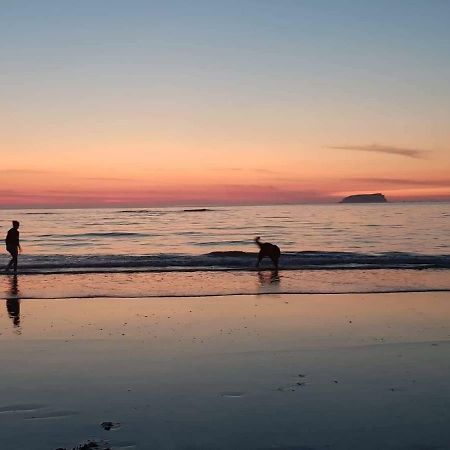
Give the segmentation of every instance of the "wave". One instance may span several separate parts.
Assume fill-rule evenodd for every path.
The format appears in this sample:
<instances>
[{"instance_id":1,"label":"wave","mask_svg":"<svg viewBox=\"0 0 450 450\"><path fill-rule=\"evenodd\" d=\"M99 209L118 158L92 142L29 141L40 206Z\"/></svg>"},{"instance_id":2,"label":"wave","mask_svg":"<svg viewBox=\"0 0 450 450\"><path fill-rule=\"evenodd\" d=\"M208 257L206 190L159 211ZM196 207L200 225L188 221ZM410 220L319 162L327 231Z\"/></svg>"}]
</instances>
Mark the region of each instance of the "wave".
<instances>
[{"instance_id":1,"label":"wave","mask_svg":"<svg viewBox=\"0 0 450 450\"><path fill-rule=\"evenodd\" d=\"M149 271L190 271L203 270L212 271L235 270L253 270L256 262L256 253L240 251L215 251L198 255L180 254L120 255L20 255L20 268L22 273L51 273L116 272ZM310 269L319 270L342 269L423 269L427 268L442 269L450 269L450 254L433 255L392 252L373 254L345 252L304 251L306 252L284 252L280 261L280 269L299 270ZM270 267L270 261L263 261L262 267ZM8 258L4 254L2 258L5 263Z\"/></svg>"},{"instance_id":2,"label":"wave","mask_svg":"<svg viewBox=\"0 0 450 450\"><path fill-rule=\"evenodd\" d=\"M91 232L89 233L83 233L71 235L71 236L82 237L118 237L137 236L145 236L147 235L143 233L131 232Z\"/></svg>"},{"instance_id":3,"label":"wave","mask_svg":"<svg viewBox=\"0 0 450 450\"><path fill-rule=\"evenodd\" d=\"M145 209L127 210L123 210L117 211L117 213L124 214L137 214L156 215L160 215L172 213L179 213L200 212L204 212L215 211L214 209L204 208L187 208L189 209L167 210L159 210Z\"/></svg>"},{"instance_id":4,"label":"wave","mask_svg":"<svg viewBox=\"0 0 450 450\"><path fill-rule=\"evenodd\" d=\"M117 211L114 213L125 214L159 214L164 214L168 212L168 211L153 210L147 209L139 209L137 210L123 210Z\"/></svg>"},{"instance_id":5,"label":"wave","mask_svg":"<svg viewBox=\"0 0 450 450\"><path fill-rule=\"evenodd\" d=\"M184 209L183 212L205 212L214 211L213 209L203 208L194 208L192 209Z\"/></svg>"},{"instance_id":6,"label":"wave","mask_svg":"<svg viewBox=\"0 0 450 450\"><path fill-rule=\"evenodd\" d=\"M37 236L40 238L72 238L95 237L128 237L132 236L133 237L138 236L143 237L148 235L144 233L128 232L90 232L88 233L62 234L45 234Z\"/></svg>"},{"instance_id":7,"label":"wave","mask_svg":"<svg viewBox=\"0 0 450 450\"><path fill-rule=\"evenodd\" d=\"M234 245L239 245L248 244L248 240L223 240L221 241L213 241L197 242L193 243L193 245L198 246L213 246Z\"/></svg>"},{"instance_id":8,"label":"wave","mask_svg":"<svg viewBox=\"0 0 450 450\"><path fill-rule=\"evenodd\" d=\"M59 214L61 213L53 212L26 212L23 214L30 215L52 215Z\"/></svg>"}]
</instances>

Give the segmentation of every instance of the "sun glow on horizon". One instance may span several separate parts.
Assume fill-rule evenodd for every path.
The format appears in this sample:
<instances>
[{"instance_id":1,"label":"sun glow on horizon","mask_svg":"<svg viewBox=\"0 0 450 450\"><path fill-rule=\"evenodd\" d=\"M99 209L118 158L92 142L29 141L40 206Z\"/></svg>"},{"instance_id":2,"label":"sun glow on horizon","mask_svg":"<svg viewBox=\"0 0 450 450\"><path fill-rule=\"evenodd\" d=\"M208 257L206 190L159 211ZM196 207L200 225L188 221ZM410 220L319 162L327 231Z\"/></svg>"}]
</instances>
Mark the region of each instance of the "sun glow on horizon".
<instances>
[{"instance_id":1,"label":"sun glow on horizon","mask_svg":"<svg viewBox=\"0 0 450 450\"><path fill-rule=\"evenodd\" d=\"M64 4L43 0L38 6L5 4L0 22L0 52L3 66L0 75L2 153L0 207L68 207L292 203L335 202L344 196L358 193L381 192L394 201L450 200L450 61L448 54L450 6L444 3L396 5L383 0L376 4L351 2L338 8L318 2L285 3L244 1L240 6L200 0L188 4L178 0L130 6L101 0L93 4Z\"/></svg>"}]
</instances>

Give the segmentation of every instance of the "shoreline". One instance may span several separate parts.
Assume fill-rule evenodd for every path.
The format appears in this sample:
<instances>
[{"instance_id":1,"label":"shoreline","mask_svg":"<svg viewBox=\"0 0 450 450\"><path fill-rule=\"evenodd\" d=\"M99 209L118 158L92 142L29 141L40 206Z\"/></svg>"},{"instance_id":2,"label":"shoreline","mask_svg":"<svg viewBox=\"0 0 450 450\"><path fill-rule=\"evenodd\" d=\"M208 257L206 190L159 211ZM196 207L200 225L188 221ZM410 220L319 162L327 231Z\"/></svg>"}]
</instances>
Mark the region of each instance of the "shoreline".
<instances>
[{"instance_id":1,"label":"shoreline","mask_svg":"<svg viewBox=\"0 0 450 450\"><path fill-rule=\"evenodd\" d=\"M274 271L274 267L266 266L258 268L252 267L245 268L231 267L215 268L207 267L179 268L116 268L118 269L111 268L99 269L95 268L48 270L39 269L35 270L19 270L15 275L23 275L27 276L40 275L67 275L112 274L135 274L188 273L204 272L221 273L251 273L265 271ZM279 272L328 271L380 271L385 270L400 271L407 271L450 270L449 266L436 266L423 264L425 265L397 266L381 265L342 266L324 265L320 266L282 267L277 268ZM13 272L0 271L0 277L5 276L14 275Z\"/></svg>"},{"instance_id":2,"label":"shoreline","mask_svg":"<svg viewBox=\"0 0 450 450\"><path fill-rule=\"evenodd\" d=\"M450 292L450 289L437 288L435 289L396 290L376 291L358 291L320 292L285 292L281 291L274 293L266 292L254 293L206 294L193 294L179 295L173 294L148 296L150 295L136 296L115 296L111 295L107 296L101 295L72 296L42 297L27 297L23 296L17 297L10 297L8 299L33 301L46 300L133 300L173 299L194 298L199 299L203 298L232 297L255 296L255 297L272 296L294 296L298 295L317 296L359 295L396 294L445 293Z\"/></svg>"}]
</instances>

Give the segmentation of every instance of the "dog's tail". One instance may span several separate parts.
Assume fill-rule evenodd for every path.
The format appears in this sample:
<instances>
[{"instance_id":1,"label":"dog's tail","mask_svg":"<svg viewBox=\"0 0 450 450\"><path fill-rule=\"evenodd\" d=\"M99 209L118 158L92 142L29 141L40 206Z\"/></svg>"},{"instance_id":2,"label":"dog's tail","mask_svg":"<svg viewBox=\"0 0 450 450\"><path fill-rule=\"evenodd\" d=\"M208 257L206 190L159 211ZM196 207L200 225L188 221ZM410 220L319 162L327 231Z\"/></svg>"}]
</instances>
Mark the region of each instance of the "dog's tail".
<instances>
[{"instance_id":1,"label":"dog's tail","mask_svg":"<svg viewBox=\"0 0 450 450\"><path fill-rule=\"evenodd\" d=\"M260 239L262 239L258 236L257 238L256 236L254 240L256 244L257 245L261 248L261 244Z\"/></svg>"}]
</instances>

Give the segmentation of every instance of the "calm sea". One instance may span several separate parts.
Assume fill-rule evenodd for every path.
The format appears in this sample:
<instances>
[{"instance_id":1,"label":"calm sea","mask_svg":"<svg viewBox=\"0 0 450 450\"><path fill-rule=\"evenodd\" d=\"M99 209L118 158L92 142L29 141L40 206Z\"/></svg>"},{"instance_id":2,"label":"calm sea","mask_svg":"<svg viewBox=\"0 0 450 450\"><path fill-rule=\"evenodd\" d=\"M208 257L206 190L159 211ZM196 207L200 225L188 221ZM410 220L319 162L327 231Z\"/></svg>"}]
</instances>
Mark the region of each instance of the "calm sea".
<instances>
[{"instance_id":1,"label":"calm sea","mask_svg":"<svg viewBox=\"0 0 450 450\"><path fill-rule=\"evenodd\" d=\"M8 299L30 298L133 297L300 293L385 292L450 290L450 203L410 204L261 206L247 207L213 207L195 211L188 208L151 208L0 211L0 231L5 235L13 218L19 220L23 250L19 263L19 277L0 276L0 292ZM254 236L261 236L262 240L278 244L282 251L279 272L255 269L257 247L253 242ZM0 256L0 266L9 260L5 251ZM271 268L270 261L264 261L263 269Z\"/></svg>"},{"instance_id":2,"label":"calm sea","mask_svg":"<svg viewBox=\"0 0 450 450\"><path fill-rule=\"evenodd\" d=\"M23 252L19 260L22 272L31 272L163 270L219 270L252 268L254 264L254 253L257 249L252 241L255 236L261 236L262 240L278 244L283 252L281 266L288 269L365 267L372 268L450 267L450 203L395 203L390 204L254 206L250 207L170 208L77 209L65 210L0 210L0 233L6 234L12 218L20 221ZM7 254L3 253L0 263L7 263Z\"/></svg>"}]
</instances>

